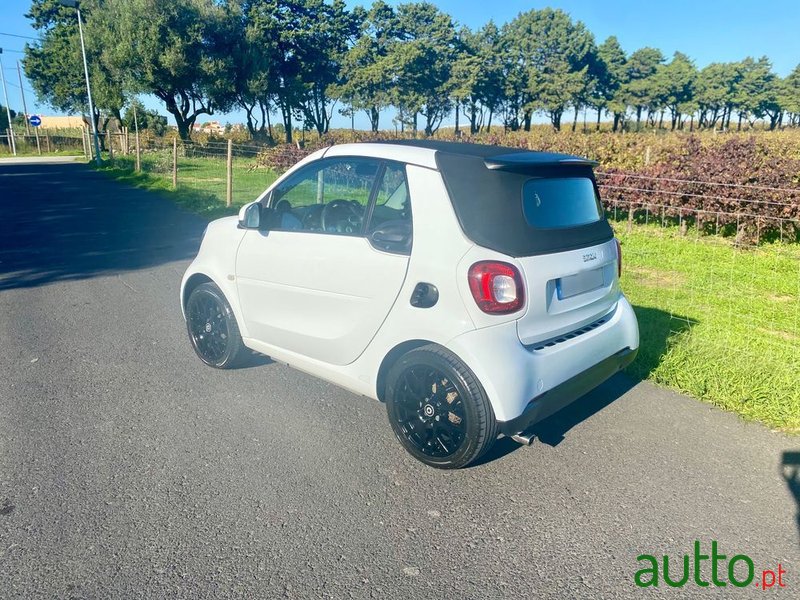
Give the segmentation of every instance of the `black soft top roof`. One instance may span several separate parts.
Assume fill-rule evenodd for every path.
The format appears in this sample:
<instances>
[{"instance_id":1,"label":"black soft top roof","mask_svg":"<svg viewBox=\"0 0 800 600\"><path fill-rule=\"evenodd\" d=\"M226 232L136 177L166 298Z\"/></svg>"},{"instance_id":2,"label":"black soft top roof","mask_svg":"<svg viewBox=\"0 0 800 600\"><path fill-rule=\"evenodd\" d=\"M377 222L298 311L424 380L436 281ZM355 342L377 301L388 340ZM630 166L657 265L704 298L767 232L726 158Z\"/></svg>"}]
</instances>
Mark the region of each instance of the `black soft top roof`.
<instances>
[{"instance_id":1,"label":"black soft top roof","mask_svg":"<svg viewBox=\"0 0 800 600\"><path fill-rule=\"evenodd\" d=\"M596 167L599 163L585 158L573 155L559 153L532 151L526 149L494 145L433 140L386 140L378 143L418 147L466 157L476 157L483 158L488 169L511 168L518 165L536 166L577 165Z\"/></svg>"},{"instance_id":2,"label":"black soft top roof","mask_svg":"<svg viewBox=\"0 0 800 600\"><path fill-rule=\"evenodd\" d=\"M609 240L614 236L610 226L604 218L596 222L567 228L549 229L535 228L523 217L523 184L534 177L585 177L594 180L592 169L598 163L577 156L490 145L430 140L391 140L384 143L432 149L436 151L436 161L464 234L476 244L516 257L551 253L595 245Z\"/></svg>"}]
</instances>

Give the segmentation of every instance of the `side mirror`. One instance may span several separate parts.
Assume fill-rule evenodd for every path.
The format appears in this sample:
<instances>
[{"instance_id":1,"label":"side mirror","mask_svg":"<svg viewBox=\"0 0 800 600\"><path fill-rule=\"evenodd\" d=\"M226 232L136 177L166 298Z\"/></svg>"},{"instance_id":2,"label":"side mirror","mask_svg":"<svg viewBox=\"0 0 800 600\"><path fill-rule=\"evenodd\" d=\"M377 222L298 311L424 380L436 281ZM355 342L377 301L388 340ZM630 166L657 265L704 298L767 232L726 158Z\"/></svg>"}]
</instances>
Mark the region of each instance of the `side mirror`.
<instances>
[{"instance_id":1,"label":"side mirror","mask_svg":"<svg viewBox=\"0 0 800 600\"><path fill-rule=\"evenodd\" d=\"M254 202L242 207L239 213L239 227L245 229L260 229L262 222L262 205L258 202Z\"/></svg>"}]
</instances>

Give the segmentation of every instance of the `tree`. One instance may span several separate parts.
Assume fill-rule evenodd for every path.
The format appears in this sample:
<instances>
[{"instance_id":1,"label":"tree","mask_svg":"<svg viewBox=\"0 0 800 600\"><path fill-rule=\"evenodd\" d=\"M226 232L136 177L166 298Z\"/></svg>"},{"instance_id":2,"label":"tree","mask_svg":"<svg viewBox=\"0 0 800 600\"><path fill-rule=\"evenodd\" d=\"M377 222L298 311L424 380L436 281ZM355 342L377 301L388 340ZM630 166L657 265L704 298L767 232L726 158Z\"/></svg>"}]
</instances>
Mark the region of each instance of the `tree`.
<instances>
[{"instance_id":1,"label":"tree","mask_svg":"<svg viewBox=\"0 0 800 600\"><path fill-rule=\"evenodd\" d=\"M132 93L150 93L159 98L175 119L181 139L189 140L193 125L201 114L213 115L216 110L229 108L233 100L232 75L236 68L233 50L235 27L226 10L213 0L105 0L104 9L95 13L93 37L103 49L103 60L108 69L124 78L125 86Z\"/></svg>"},{"instance_id":2,"label":"tree","mask_svg":"<svg viewBox=\"0 0 800 600\"><path fill-rule=\"evenodd\" d=\"M782 111L779 101L781 94L780 80L772 71L771 63L767 57L762 57L756 61L748 56L742 63L742 75L735 92L735 100L739 113L739 121L736 129L741 129L742 119L751 116L756 119L765 118L769 120L770 130L774 130L779 122Z\"/></svg>"},{"instance_id":3,"label":"tree","mask_svg":"<svg viewBox=\"0 0 800 600\"><path fill-rule=\"evenodd\" d=\"M348 13L342 0L335 0L331 3L320 0L239 0L247 41L243 50L253 64L234 87L237 91L237 103L251 109L250 114L259 106L263 114L262 122L268 117L270 104L274 102L282 116L286 141L290 143L293 138L293 118L302 119L304 130L308 126L315 128L320 135L328 131L334 105L330 94L341 89L341 62L349 46L357 38L359 22L365 18L361 9Z\"/></svg>"},{"instance_id":4,"label":"tree","mask_svg":"<svg viewBox=\"0 0 800 600\"><path fill-rule=\"evenodd\" d=\"M451 72L451 84L452 96L455 108L455 132L458 136L460 132L460 124L459 117L462 107L470 122L470 133L475 133L478 109L477 88L481 75L481 63L478 56L479 48L477 35L466 27L462 27L458 35L458 43L457 54Z\"/></svg>"},{"instance_id":5,"label":"tree","mask_svg":"<svg viewBox=\"0 0 800 600\"><path fill-rule=\"evenodd\" d=\"M375 2L361 25L361 33L357 41L343 57L340 76L341 84L333 91L354 109L365 111L369 118L372 131L378 132L380 112L391 104L391 76L388 70L387 58L392 40L395 15L394 10L383 1Z\"/></svg>"},{"instance_id":6,"label":"tree","mask_svg":"<svg viewBox=\"0 0 800 600\"><path fill-rule=\"evenodd\" d=\"M653 77L654 84L653 88L659 91L654 95L657 100L662 101L671 114L671 129L674 130L679 124L681 115L692 103L694 96L697 77L697 71L692 61L684 54L676 51L671 62L665 65L659 65Z\"/></svg>"},{"instance_id":7,"label":"tree","mask_svg":"<svg viewBox=\"0 0 800 600\"><path fill-rule=\"evenodd\" d=\"M487 131L490 131L493 114L501 107L505 96L504 81L504 67L502 55L502 42L500 30L491 19L478 33L478 57L482 72L477 85L477 96L483 107L488 111L487 120Z\"/></svg>"},{"instance_id":8,"label":"tree","mask_svg":"<svg viewBox=\"0 0 800 600\"><path fill-rule=\"evenodd\" d=\"M790 116L790 121L792 125L800 124L800 64L785 78L781 98L781 104Z\"/></svg>"},{"instance_id":9,"label":"tree","mask_svg":"<svg viewBox=\"0 0 800 600\"><path fill-rule=\"evenodd\" d=\"M628 82L627 60L624 51L615 36L610 36L597 48L596 74L597 84L593 98L593 104L597 111L597 131L600 127L601 113L604 109L611 111L613 115L613 131L617 131L620 122L625 112L626 107L624 102L620 99L620 89Z\"/></svg>"},{"instance_id":10,"label":"tree","mask_svg":"<svg viewBox=\"0 0 800 600\"><path fill-rule=\"evenodd\" d=\"M653 105L653 100L658 96L659 92L656 88L657 81L653 79L659 65L663 63L664 57L660 50L649 47L645 47L634 52L627 61L627 82L623 85L620 96L628 106L632 107L636 113L636 129L640 129L641 117L644 109Z\"/></svg>"},{"instance_id":11,"label":"tree","mask_svg":"<svg viewBox=\"0 0 800 600\"><path fill-rule=\"evenodd\" d=\"M486 117L488 127L490 127L492 115L502 101L504 83L503 79L502 62L499 57L499 30L491 20L480 30L474 33L465 27L459 33L459 43L457 55L451 73L451 86L456 109L456 130L459 125L459 109L463 109L464 115L468 118L471 134L478 133Z\"/></svg>"},{"instance_id":12,"label":"tree","mask_svg":"<svg viewBox=\"0 0 800 600\"><path fill-rule=\"evenodd\" d=\"M292 45L297 57L299 83L302 90L300 109L307 123L316 129L320 136L328 131L331 117L329 106L331 99L329 94L340 81L341 62L350 42L357 36L360 13L348 13L343 0L334 0L330 5L322 0L304 0L291 3L293 10L294 28L282 31L282 37L290 36Z\"/></svg>"},{"instance_id":13,"label":"tree","mask_svg":"<svg viewBox=\"0 0 800 600\"><path fill-rule=\"evenodd\" d=\"M594 44L593 36L581 22L573 23L568 14L562 11L547 8L542 10L532 10L517 16L503 31L508 38L512 62L516 62L523 70L527 85L527 100L522 107L525 130L530 129L532 111L541 110L549 116L554 128L560 129L561 117L567 106L584 96L586 88L585 81Z\"/></svg>"},{"instance_id":14,"label":"tree","mask_svg":"<svg viewBox=\"0 0 800 600\"><path fill-rule=\"evenodd\" d=\"M22 62L27 76L39 98L58 111L88 113L88 101L80 43L76 9L60 6L56 0L34 0L26 17L32 21L32 27L40 32L40 41L26 45L24 58ZM94 24L99 0L87 0L81 4L81 14L84 21L87 61L92 89L94 112L91 116L98 131L104 131L111 117L120 118L120 112L124 104L123 82L102 61L102 46L95 37L96 31Z\"/></svg>"},{"instance_id":15,"label":"tree","mask_svg":"<svg viewBox=\"0 0 800 600\"><path fill-rule=\"evenodd\" d=\"M699 110L699 119L698 123L700 127L715 127L718 120L724 128L727 111L731 111L733 106L735 89L740 77L740 69L736 63L712 63L701 70L698 76L695 95Z\"/></svg>"},{"instance_id":16,"label":"tree","mask_svg":"<svg viewBox=\"0 0 800 600\"><path fill-rule=\"evenodd\" d=\"M416 131L418 114L425 118L425 135L432 135L439 127L443 119L452 109L452 89L451 68L456 56L457 36L451 17L428 2L400 4L397 8L394 27L395 37L386 59L388 72L392 76L393 102L405 116L412 116L412 125Z\"/></svg>"},{"instance_id":17,"label":"tree","mask_svg":"<svg viewBox=\"0 0 800 600\"><path fill-rule=\"evenodd\" d=\"M264 132L265 122L270 137L274 137L269 117L271 107L276 106L280 112L283 123L279 132L289 144L293 139L293 118L301 101L304 92L300 78L297 52L290 31L293 27L290 7L283 0L242 0L240 6L244 39L239 48L242 66L234 86L237 104L243 107L248 115L248 130ZM261 119L257 119L256 110L260 111Z\"/></svg>"},{"instance_id":18,"label":"tree","mask_svg":"<svg viewBox=\"0 0 800 600\"><path fill-rule=\"evenodd\" d=\"M0 131L4 132L9 128L8 117L5 106L0 103ZM12 108L10 111L12 121L16 120L17 114Z\"/></svg>"},{"instance_id":19,"label":"tree","mask_svg":"<svg viewBox=\"0 0 800 600\"><path fill-rule=\"evenodd\" d=\"M275 39L277 33L274 29L262 30L261 11L270 7L269 3L258 0L230 0L225 6L234 30L232 52L236 68L231 74L231 88L234 105L241 107L245 112L247 129L252 138L266 137L273 140L273 133L270 118L274 95L275 67L278 60Z\"/></svg>"},{"instance_id":20,"label":"tree","mask_svg":"<svg viewBox=\"0 0 800 600\"><path fill-rule=\"evenodd\" d=\"M166 117L159 114L156 110L146 109L142 102L137 99L133 99L128 105L121 120L122 124L132 130L134 130L137 122L139 130L148 130L157 136L163 136L168 130L168 122ZM136 119L134 119L134 106L136 113Z\"/></svg>"}]
</instances>

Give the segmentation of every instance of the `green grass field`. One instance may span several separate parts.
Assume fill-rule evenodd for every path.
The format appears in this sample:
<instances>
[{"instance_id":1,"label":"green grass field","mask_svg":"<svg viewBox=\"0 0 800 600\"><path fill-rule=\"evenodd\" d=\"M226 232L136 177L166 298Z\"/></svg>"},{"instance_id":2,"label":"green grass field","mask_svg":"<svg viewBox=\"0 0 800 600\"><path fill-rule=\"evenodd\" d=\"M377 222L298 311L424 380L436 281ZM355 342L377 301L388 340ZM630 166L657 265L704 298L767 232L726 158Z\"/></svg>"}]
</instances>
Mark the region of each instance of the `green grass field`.
<instances>
[{"instance_id":1,"label":"green grass field","mask_svg":"<svg viewBox=\"0 0 800 600\"><path fill-rule=\"evenodd\" d=\"M680 236L678 228L636 225L629 233L624 222L615 225L623 248L623 289L635 307L640 326L641 344L639 356L627 371L636 378L648 379L783 431L800 433L800 246L775 244L746 249L735 248L729 238ZM210 219L235 212L236 208L254 199L276 179L277 173L268 169L251 169L252 160L235 158L233 170L233 209L225 207L225 160L205 158L180 158L178 190L171 190L171 157L167 154L143 155L143 174L134 174L132 157L117 157L115 166L104 166L103 171L117 179L166 194L181 205Z\"/></svg>"},{"instance_id":2,"label":"green grass field","mask_svg":"<svg viewBox=\"0 0 800 600\"><path fill-rule=\"evenodd\" d=\"M616 228L623 250L623 289L635 307L641 329L641 350L636 362L627 370L634 376L651 380L778 429L800 433L800 248L796 245L763 245L756 248L738 249L727 240L713 237L680 236L678 228L636 227L628 234L623 223Z\"/></svg>"}]
</instances>

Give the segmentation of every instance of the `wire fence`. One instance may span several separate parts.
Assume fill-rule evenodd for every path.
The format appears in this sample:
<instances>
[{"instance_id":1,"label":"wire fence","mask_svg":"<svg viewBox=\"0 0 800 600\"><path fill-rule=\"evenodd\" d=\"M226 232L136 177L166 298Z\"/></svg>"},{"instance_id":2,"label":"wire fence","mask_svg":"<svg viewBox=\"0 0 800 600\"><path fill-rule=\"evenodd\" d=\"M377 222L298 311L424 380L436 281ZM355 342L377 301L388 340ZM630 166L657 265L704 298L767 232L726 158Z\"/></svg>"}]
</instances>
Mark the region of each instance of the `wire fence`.
<instances>
[{"instance_id":1,"label":"wire fence","mask_svg":"<svg viewBox=\"0 0 800 600\"><path fill-rule=\"evenodd\" d=\"M793 346L795 355L800 351L800 212L800 188L734 184L723 182L649 177L631 173L622 174L598 172L598 183L608 215L621 235L646 235L655 239L670 240L670 251L633 259L633 263L649 263L664 273L679 274L705 253L714 258L699 265L706 274L698 288L693 280L670 275L659 277L659 293L674 317L684 304L670 299L687 298L691 305L701 307L708 302L708 294L720 289L731 324L728 333L736 330L735 323L743 323L753 328L763 328L765 314L769 315L769 332L776 334L768 338L774 343ZM662 243L633 249L640 252L658 251ZM775 303L791 306L790 310L773 311L766 308ZM647 181L649 187L631 187L627 180ZM751 305L744 310L733 311L744 302ZM714 189L725 189L725 194L714 193ZM790 317L782 323L779 314ZM700 188L712 193L695 193ZM766 208L772 209L772 214L764 214Z\"/></svg>"},{"instance_id":2,"label":"wire fence","mask_svg":"<svg viewBox=\"0 0 800 600\"><path fill-rule=\"evenodd\" d=\"M800 428L800 204L800 187L749 185L720 181L653 177L639 173L601 172L597 176L606 211L622 243L624 265L623 287L638 309L644 349L649 337L666 340L664 346L656 349L656 355L638 362L643 374L772 424Z\"/></svg>"},{"instance_id":3,"label":"wire fence","mask_svg":"<svg viewBox=\"0 0 800 600\"><path fill-rule=\"evenodd\" d=\"M112 137L108 144L115 149L108 158L108 163L117 168L140 173L161 181L164 187L175 189L186 197L191 196L196 201L192 204L213 215L214 208L237 207L256 199L276 178L275 170L258 166L257 157L265 150L264 146L252 143L233 143L229 141L211 141L204 143L185 142L175 139L141 138L137 144L130 134L127 141L122 137Z\"/></svg>"}]
</instances>

